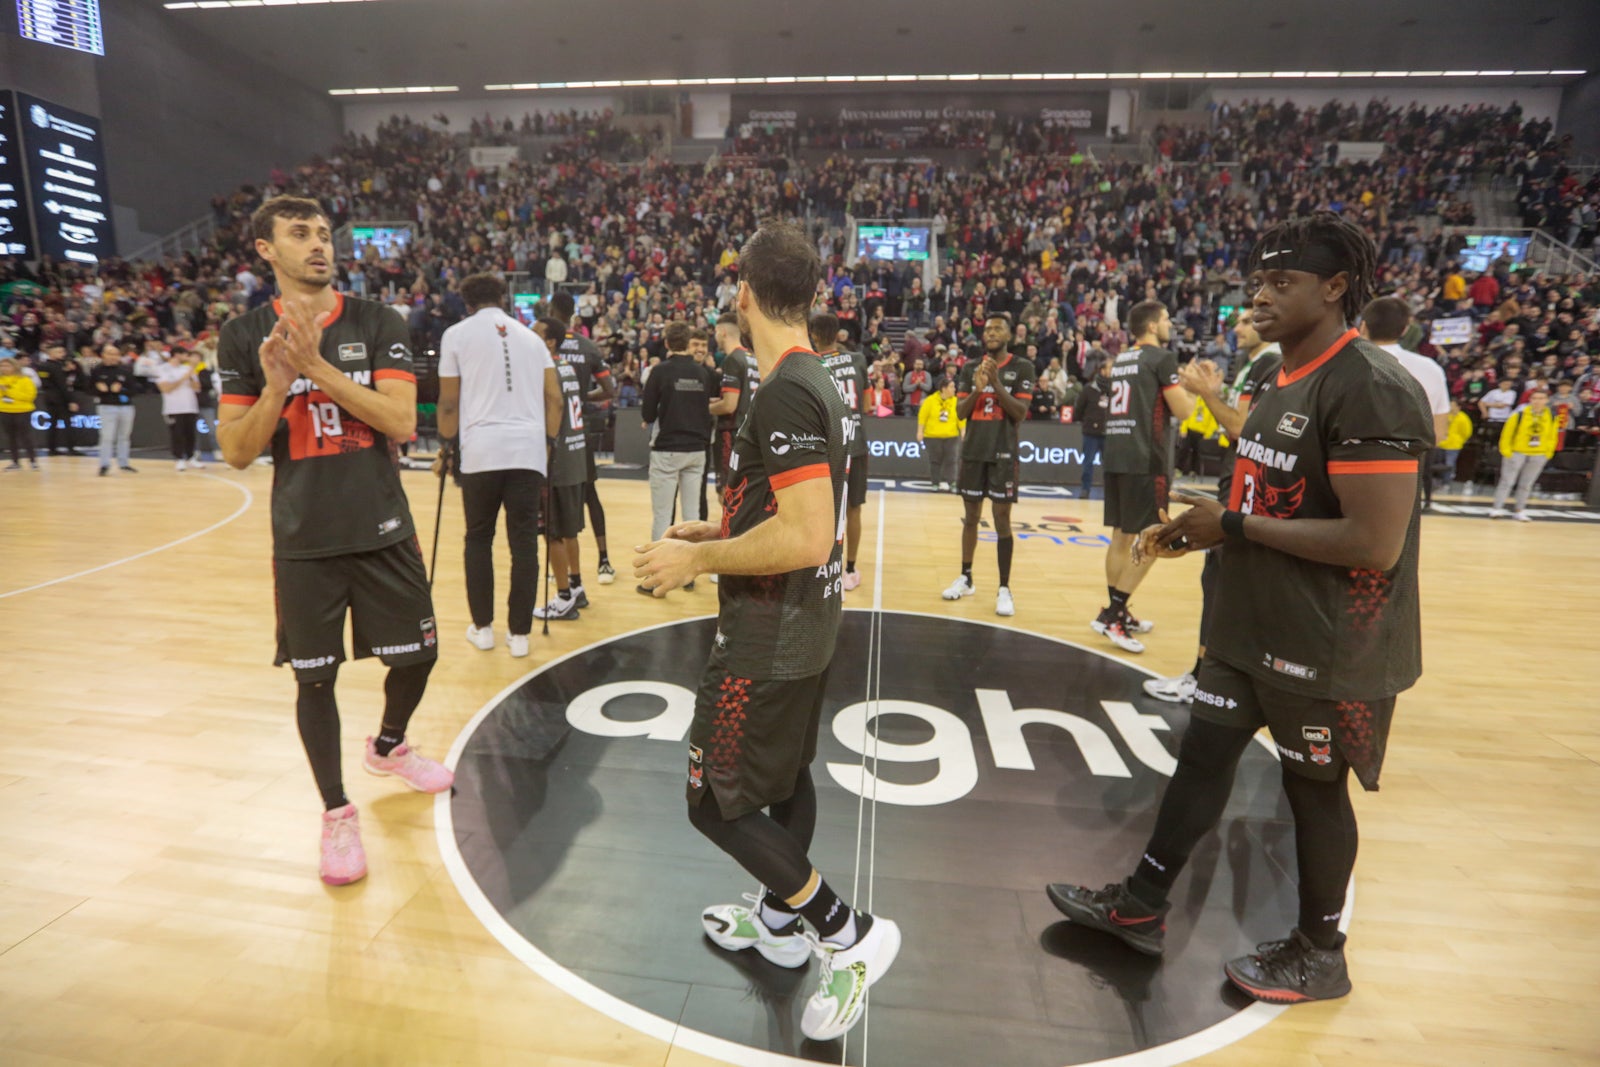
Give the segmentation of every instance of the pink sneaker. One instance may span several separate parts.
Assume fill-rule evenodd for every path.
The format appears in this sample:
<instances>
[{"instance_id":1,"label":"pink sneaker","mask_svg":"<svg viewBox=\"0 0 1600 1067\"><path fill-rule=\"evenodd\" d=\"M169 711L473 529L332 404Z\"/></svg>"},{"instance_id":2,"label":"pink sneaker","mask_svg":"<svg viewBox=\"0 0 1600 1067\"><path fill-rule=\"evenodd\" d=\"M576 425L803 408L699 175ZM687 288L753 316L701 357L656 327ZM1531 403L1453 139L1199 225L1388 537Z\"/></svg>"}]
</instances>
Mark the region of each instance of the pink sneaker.
<instances>
[{"instance_id":1,"label":"pink sneaker","mask_svg":"<svg viewBox=\"0 0 1600 1067\"><path fill-rule=\"evenodd\" d=\"M322 813L320 878L327 885L345 885L365 878L367 871L364 851L360 838L358 811L353 803Z\"/></svg>"},{"instance_id":2,"label":"pink sneaker","mask_svg":"<svg viewBox=\"0 0 1600 1067\"><path fill-rule=\"evenodd\" d=\"M842 584L845 591L853 591L861 585L862 579L859 571L847 571L844 576Z\"/></svg>"},{"instance_id":3,"label":"pink sneaker","mask_svg":"<svg viewBox=\"0 0 1600 1067\"><path fill-rule=\"evenodd\" d=\"M388 757L377 755L374 738L368 737L363 767L370 773L377 776L397 775L413 789L425 793L439 793L450 789L454 779L453 772L438 762L423 757L405 743L397 746Z\"/></svg>"}]
</instances>

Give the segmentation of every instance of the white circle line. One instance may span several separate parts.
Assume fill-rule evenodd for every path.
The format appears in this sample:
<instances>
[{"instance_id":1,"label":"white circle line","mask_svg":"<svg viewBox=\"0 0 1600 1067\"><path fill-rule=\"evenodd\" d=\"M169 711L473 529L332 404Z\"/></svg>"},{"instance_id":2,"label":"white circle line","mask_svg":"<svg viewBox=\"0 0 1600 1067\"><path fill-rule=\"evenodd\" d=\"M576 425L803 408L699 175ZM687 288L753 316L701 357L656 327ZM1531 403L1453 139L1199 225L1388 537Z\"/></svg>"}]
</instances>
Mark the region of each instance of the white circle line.
<instances>
[{"instance_id":1,"label":"white circle line","mask_svg":"<svg viewBox=\"0 0 1600 1067\"><path fill-rule=\"evenodd\" d=\"M511 954L552 985L612 1019L666 1043L739 1067L815 1067L815 1063L718 1038L654 1015L586 981L538 949L506 920L485 896L456 845L450 801L450 791L435 796L436 835L445 868L474 916ZM1174 1041L1109 1059L1072 1064L1067 1067L1172 1067L1226 1048L1273 1021L1287 1007L1256 1001L1223 1021ZM472 735L487 716L526 682L561 663L604 645L662 628L717 616L705 615L648 625L597 641L542 664L508 685L486 703L459 732L444 761L454 771ZM883 612L970 623L1019 632L1072 647L1155 677L1155 671L1136 666L1106 652L1061 639L983 620L972 620L926 612L888 610ZM1353 910L1355 881L1351 879L1339 928L1347 931ZM1276 759L1270 741L1257 737Z\"/></svg>"},{"instance_id":2,"label":"white circle line","mask_svg":"<svg viewBox=\"0 0 1600 1067\"><path fill-rule=\"evenodd\" d=\"M205 472L197 472L198 477L207 478L235 488L244 494L245 500L234 513L212 525L156 547L82 571L23 588L0 593L0 600L71 581L156 554L208 534L236 520L253 505L253 492L246 486Z\"/></svg>"}]
</instances>

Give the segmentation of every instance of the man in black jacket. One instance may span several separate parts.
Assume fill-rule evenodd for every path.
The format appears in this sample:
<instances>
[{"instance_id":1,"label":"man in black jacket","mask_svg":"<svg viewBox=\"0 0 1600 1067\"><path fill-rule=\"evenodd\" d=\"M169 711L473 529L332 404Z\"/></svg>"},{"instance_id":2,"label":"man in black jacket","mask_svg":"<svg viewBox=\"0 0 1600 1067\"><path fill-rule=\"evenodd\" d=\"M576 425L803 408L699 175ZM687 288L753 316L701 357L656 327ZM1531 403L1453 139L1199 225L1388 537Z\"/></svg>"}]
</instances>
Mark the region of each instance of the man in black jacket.
<instances>
[{"instance_id":1,"label":"man in black jacket","mask_svg":"<svg viewBox=\"0 0 1600 1067\"><path fill-rule=\"evenodd\" d=\"M671 522L674 496L681 502L683 523L699 521L700 486L705 479L705 459L713 428L709 405L712 396L704 366L689 353L691 330L687 322L673 321L664 330L669 357L652 369L642 396L642 418L647 427L654 422L649 473L653 514L651 542L660 541ZM650 591L641 586L638 591L650 596ZM691 591L693 581L683 587Z\"/></svg>"},{"instance_id":2,"label":"man in black jacket","mask_svg":"<svg viewBox=\"0 0 1600 1067\"><path fill-rule=\"evenodd\" d=\"M64 346L52 345L44 351L45 359L36 367L40 379L39 408L46 412L50 420L47 435L49 455L59 455L64 437L69 455L81 455L73 444L72 415L77 412L79 406L74 394L79 388L80 372L77 363L66 358Z\"/></svg>"}]
</instances>

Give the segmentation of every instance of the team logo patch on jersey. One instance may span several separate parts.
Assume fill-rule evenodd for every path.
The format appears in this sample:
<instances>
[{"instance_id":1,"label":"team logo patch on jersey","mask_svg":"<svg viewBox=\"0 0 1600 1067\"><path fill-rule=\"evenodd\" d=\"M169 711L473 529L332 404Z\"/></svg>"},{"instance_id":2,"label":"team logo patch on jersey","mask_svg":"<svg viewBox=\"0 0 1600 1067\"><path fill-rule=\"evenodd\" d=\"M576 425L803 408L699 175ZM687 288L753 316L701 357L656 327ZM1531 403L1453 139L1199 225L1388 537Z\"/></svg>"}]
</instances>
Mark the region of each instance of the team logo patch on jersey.
<instances>
[{"instance_id":1,"label":"team logo patch on jersey","mask_svg":"<svg viewBox=\"0 0 1600 1067\"><path fill-rule=\"evenodd\" d=\"M437 645L437 635L435 617L430 617L420 621L420 627L425 648Z\"/></svg>"},{"instance_id":2,"label":"team logo patch on jersey","mask_svg":"<svg viewBox=\"0 0 1600 1067\"><path fill-rule=\"evenodd\" d=\"M1329 728L1325 727L1308 727L1302 727L1302 733L1303 739L1309 742L1328 742L1331 738L1331 732Z\"/></svg>"},{"instance_id":3,"label":"team logo patch on jersey","mask_svg":"<svg viewBox=\"0 0 1600 1067\"><path fill-rule=\"evenodd\" d=\"M1314 744L1310 744L1310 758L1312 762L1321 765L1327 765L1332 763L1331 748L1331 742L1330 744L1321 746Z\"/></svg>"},{"instance_id":4,"label":"team logo patch on jersey","mask_svg":"<svg viewBox=\"0 0 1600 1067\"><path fill-rule=\"evenodd\" d=\"M689 745L689 756L691 761L696 764L703 764L703 751L699 746Z\"/></svg>"},{"instance_id":5,"label":"team logo patch on jersey","mask_svg":"<svg viewBox=\"0 0 1600 1067\"><path fill-rule=\"evenodd\" d=\"M782 431L773 431L769 437L769 444L774 455L782 455L787 454L791 447L788 441L788 435Z\"/></svg>"},{"instance_id":6,"label":"team logo patch on jersey","mask_svg":"<svg viewBox=\"0 0 1600 1067\"><path fill-rule=\"evenodd\" d=\"M1300 438L1309 424L1309 417L1301 414L1290 412L1283 416L1277 426L1277 432L1293 438Z\"/></svg>"},{"instance_id":7,"label":"team logo patch on jersey","mask_svg":"<svg viewBox=\"0 0 1600 1067\"><path fill-rule=\"evenodd\" d=\"M338 345L337 357L340 362L351 362L364 361L367 356L366 344L357 342Z\"/></svg>"},{"instance_id":8,"label":"team logo patch on jersey","mask_svg":"<svg viewBox=\"0 0 1600 1067\"><path fill-rule=\"evenodd\" d=\"M401 527L403 521L399 516L384 520L378 527L378 532L380 536L391 532Z\"/></svg>"}]
</instances>

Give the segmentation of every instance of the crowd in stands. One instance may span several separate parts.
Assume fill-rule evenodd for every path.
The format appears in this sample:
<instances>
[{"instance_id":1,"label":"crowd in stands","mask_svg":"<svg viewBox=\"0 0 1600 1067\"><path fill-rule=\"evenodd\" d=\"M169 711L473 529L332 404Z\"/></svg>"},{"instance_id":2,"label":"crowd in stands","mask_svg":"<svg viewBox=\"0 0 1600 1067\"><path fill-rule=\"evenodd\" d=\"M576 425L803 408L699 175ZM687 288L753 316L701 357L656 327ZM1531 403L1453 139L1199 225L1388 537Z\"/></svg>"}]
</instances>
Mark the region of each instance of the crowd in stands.
<instances>
[{"instance_id":1,"label":"crowd in stands","mask_svg":"<svg viewBox=\"0 0 1600 1067\"><path fill-rule=\"evenodd\" d=\"M0 259L6 350L32 361L54 345L86 371L107 344L147 360L205 345L227 318L272 297L266 272L253 254L246 220L262 199L282 192L316 197L337 225L360 219L409 221L416 236L404 250L385 258L374 246L338 262L339 286L394 305L425 352L465 310L458 282L479 269L507 271L517 289L566 288L578 296L579 322L612 361L624 400L637 395L649 366L664 354L664 325L678 318L706 328L732 307L738 247L762 217L780 213L808 219L828 271L817 300L872 357L877 410L913 414L922 396L975 352L985 320L1001 310L1013 317L1017 354L1035 360L1045 383L1034 416L1054 417L1093 368L1091 354L1126 344L1120 312L1143 298L1159 298L1173 310L1177 352L1227 362L1233 345L1222 310L1240 303L1245 259L1264 221L1328 208L1367 226L1380 248L1379 290L1408 300L1424 330L1412 344L1443 362L1468 415L1486 419L1477 402L1494 386L1568 382L1571 441L1594 432L1600 389L1590 356L1600 351L1600 277L1531 277L1502 263L1479 275L1456 271L1437 225L1459 209L1462 183L1479 169L1527 166L1583 204L1600 203L1600 183L1576 184L1546 123L1522 123L1516 111L1402 109L1377 100L1366 108L1223 107L1209 131L1159 131L1157 161L1101 163L1074 155L1068 129L955 121L941 136L1002 144L971 167L829 158L681 165L658 157L622 164L607 154L611 114L528 116L521 129L560 134L564 146L545 160L478 170L467 161L466 145L507 129L486 119L465 138L441 123L391 119L372 136L349 136L327 154L213 202L217 230L210 247L159 263L41 264L36 271ZM845 214L859 218L931 220L939 239L938 272L925 278L919 265L847 261ZM1338 163L1318 147L1346 137L1383 140L1391 147L1376 163ZM1427 323L1464 313L1475 319L1469 344L1441 352L1427 340ZM801 135L849 138L849 130Z\"/></svg>"}]
</instances>

